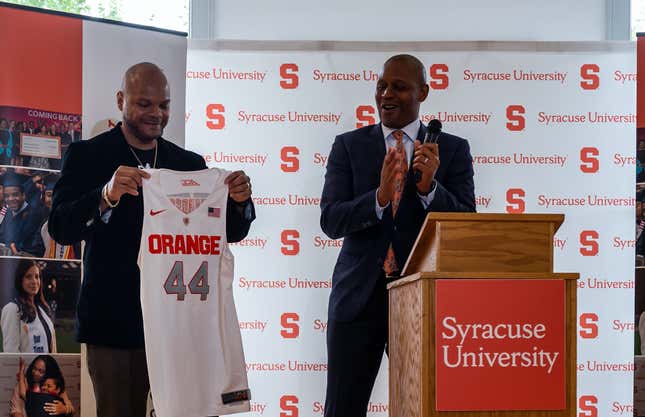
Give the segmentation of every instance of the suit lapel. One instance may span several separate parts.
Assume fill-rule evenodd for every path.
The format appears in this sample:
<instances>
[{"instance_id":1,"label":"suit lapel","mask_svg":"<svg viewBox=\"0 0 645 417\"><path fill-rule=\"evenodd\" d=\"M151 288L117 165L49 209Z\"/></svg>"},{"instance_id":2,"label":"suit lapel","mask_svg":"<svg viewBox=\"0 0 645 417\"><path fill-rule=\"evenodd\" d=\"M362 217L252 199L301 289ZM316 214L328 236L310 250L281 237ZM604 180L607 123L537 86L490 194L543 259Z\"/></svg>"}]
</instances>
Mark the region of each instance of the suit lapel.
<instances>
[{"instance_id":1,"label":"suit lapel","mask_svg":"<svg viewBox=\"0 0 645 417\"><path fill-rule=\"evenodd\" d=\"M422 122L420 125L420 128L416 139L420 141L419 142L423 143L427 129L425 125Z\"/></svg>"},{"instance_id":2,"label":"suit lapel","mask_svg":"<svg viewBox=\"0 0 645 417\"><path fill-rule=\"evenodd\" d=\"M380 123L373 126L370 133L370 140L375 142L376 146L371 148L376 150L378 155L380 159L381 166L386 153L386 149L385 142L382 129Z\"/></svg>"},{"instance_id":3,"label":"suit lapel","mask_svg":"<svg viewBox=\"0 0 645 417\"><path fill-rule=\"evenodd\" d=\"M365 156L374 162L377 172L380 174L386 152L386 148L382 130L380 123L373 126L369 132L368 139L369 143L363 148L370 153Z\"/></svg>"}]
</instances>

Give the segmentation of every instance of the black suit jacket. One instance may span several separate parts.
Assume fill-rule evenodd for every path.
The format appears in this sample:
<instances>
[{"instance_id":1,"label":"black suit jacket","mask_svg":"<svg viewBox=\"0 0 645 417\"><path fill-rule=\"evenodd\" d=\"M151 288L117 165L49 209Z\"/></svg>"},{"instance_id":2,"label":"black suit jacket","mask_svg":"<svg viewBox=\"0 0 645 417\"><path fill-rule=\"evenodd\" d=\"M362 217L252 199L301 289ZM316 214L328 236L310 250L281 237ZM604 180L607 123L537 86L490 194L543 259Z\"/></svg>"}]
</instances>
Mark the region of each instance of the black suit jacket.
<instances>
[{"instance_id":1,"label":"black suit jacket","mask_svg":"<svg viewBox=\"0 0 645 417\"><path fill-rule=\"evenodd\" d=\"M435 175L436 185L434 199L426 211L417 194L413 171L409 170L400 204L394 219L389 205L379 220L375 212L376 192L380 182L380 174L386 150L381 124L365 127L337 136L329 156L321 202L321 228L331 239L345 238L333 273L328 318L339 321L350 321L360 312L367 302L378 279L382 276L383 264L390 243L392 243L398 266L402 268L412 248L427 212L475 212L475 205L472 158L467 140L443 132L438 140L440 165ZM427 129L422 125L417 139L422 140Z\"/></svg>"},{"instance_id":2,"label":"black suit jacket","mask_svg":"<svg viewBox=\"0 0 645 417\"><path fill-rule=\"evenodd\" d=\"M54 188L52 206L48 226L50 235L60 244L71 244L84 240L84 276L77 308L77 337L80 342L114 347L135 348L144 346L142 317L140 302L140 281L137 263L143 218L143 205L141 192L138 197L124 195L116 208L112 209L108 224L101 220L98 210L102 189L120 165L137 166L138 162L132 154L124 137L119 123L115 128L89 140L71 143L63 161L61 176ZM187 151L159 137L157 167L182 171L200 170L206 168L203 158L195 153ZM239 241L247 235L251 223L255 216L252 201L241 209L229 198L227 209L227 237L229 242Z\"/></svg>"}]
</instances>

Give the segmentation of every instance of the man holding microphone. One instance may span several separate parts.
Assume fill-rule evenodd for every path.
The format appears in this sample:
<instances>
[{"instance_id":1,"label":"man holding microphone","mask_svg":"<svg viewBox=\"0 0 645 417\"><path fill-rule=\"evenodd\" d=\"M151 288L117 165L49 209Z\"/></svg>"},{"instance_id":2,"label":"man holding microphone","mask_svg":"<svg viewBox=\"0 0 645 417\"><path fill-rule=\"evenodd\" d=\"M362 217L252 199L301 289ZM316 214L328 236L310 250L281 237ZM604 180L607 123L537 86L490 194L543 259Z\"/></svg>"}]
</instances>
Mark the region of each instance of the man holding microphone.
<instances>
[{"instance_id":1,"label":"man holding microphone","mask_svg":"<svg viewBox=\"0 0 645 417\"><path fill-rule=\"evenodd\" d=\"M328 312L327 346L328 350L328 366L325 417L364 417L388 338L388 306L386 276L394 277L400 274L428 212L475 212L475 202L472 160L467 140L445 133L427 135L427 129L419 120L420 105L428 96L425 66L415 57L410 55L395 55L385 62L376 86L375 99L381 122L336 136L330 153L321 200L321 228L331 239L345 238L333 273Z\"/></svg>"}]
</instances>

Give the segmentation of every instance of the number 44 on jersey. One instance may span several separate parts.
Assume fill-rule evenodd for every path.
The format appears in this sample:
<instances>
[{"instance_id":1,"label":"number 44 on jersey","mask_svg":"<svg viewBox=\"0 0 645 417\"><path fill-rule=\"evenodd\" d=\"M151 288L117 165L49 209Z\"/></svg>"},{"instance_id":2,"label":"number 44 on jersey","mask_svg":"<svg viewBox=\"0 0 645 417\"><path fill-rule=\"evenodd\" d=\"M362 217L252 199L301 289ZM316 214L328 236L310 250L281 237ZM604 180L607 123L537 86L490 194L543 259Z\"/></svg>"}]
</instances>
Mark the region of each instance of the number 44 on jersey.
<instances>
[{"instance_id":1,"label":"number 44 on jersey","mask_svg":"<svg viewBox=\"0 0 645 417\"><path fill-rule=\"evenodd\" d=\"M175 261L175 262L169 274L164 283L164 289L168 295L177 294L177 301L183 301L187 292L185 283L184 282L184 270L182 261ZM199 294L201 301L206 301L209 293L208 274L208 263L204 260L188 283L188 288L191 294Z\"/></svg>"}]
</instances>

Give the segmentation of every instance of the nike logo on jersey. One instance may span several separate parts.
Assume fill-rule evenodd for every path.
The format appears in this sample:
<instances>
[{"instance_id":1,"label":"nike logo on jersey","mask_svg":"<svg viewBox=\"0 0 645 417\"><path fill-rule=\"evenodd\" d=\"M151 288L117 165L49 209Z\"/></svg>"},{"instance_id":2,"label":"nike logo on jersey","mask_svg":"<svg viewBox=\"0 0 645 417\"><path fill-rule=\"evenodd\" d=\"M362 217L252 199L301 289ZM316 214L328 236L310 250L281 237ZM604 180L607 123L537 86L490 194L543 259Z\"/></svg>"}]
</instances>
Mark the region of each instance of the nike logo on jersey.
<instances>
[{"instance_id":1,"label":"nike logo on jersey","mask_svg":"<svg viewBox=\"0 0 645 417\"><path fill-rule=\"evenodd\" d=\"M151 209L150 211L150 215L153 216L154 216L166 211L166 209L162 209L162 210L155 211Z\"/></svg>"}]
</instances>

